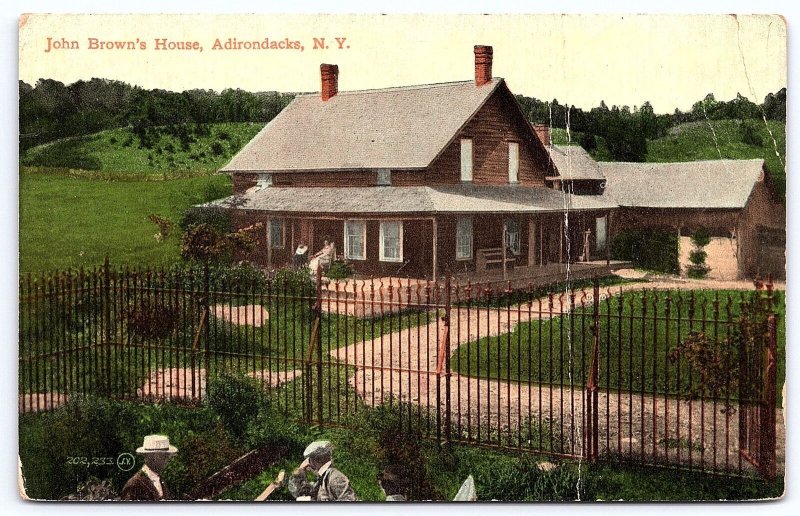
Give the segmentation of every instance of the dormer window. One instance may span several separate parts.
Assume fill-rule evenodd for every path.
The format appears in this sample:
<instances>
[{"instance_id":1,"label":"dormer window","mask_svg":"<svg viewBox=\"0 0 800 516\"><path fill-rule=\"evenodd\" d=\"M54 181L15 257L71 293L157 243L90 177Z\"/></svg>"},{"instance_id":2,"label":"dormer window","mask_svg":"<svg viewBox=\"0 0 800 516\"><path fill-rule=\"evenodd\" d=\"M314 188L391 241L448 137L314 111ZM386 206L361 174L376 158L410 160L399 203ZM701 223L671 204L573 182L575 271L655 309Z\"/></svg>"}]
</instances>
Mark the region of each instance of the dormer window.
<instances>
[{"instance_id":1,"label":"dormer window","mask_svg":"<svg viewBox=\"0 0 800 516\"><path fill-rule=\"evenodd\" d=\"M256 189L257 191L272 186L272 173L259 173L257 176Z\"/></svg>"},{"instance_id":2,"label":"dormer window","mask_svg":"<svg viewBox=\"0 0 800 516\"><path fill-rule=\"evenodd\" d=\"M391 169L377 169L376 173L377 175L377 186L391 186Z\"/></svg>"}]
</instances>

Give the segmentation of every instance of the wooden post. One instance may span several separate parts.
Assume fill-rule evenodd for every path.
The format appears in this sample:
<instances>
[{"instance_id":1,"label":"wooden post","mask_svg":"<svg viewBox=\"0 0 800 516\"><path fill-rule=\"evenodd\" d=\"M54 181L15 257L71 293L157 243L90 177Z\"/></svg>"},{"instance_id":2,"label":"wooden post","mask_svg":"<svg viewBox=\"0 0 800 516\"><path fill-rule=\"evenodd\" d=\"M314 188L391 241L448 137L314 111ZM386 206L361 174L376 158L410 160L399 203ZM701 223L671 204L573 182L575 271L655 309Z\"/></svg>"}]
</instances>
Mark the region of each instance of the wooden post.
<instances>
[{"instance_id":1,"label":"wooden post","mask_svg":"<svg viewBox=\"0 0 800 516\"><path fill-rule=\"evenodd\" d=\"M564 231L564 223L563 218L560 218L559 231L560 238L559 249L559 263L563 265Z\"/></svg>"},{"instance_id":2,"label":"wooden post","mask_svg":"<svg viewBox=\"0 0 800 516\"><path fill-rule=\"evenodd\" d=\"M544 249L543 226L543 222L544 216L540 216L539 219L539 263L540 267L544 265Z\"/></svg>"},{"instance_id":3,"label":"wooden post","mask_svg":"<svg viewBox=\"0 0 800 516\"><path fill-rule=\"evenodd\" d=\"M436 282L438 270L437 269L438 265L437 260L438 236L438 224L436 218L432 218L432 252L433 250L432 259L432 280Z\"/></svg>"},{"instance_id":4,"label":"wooden post","mask_svg":"<svg viewBox=\"0 0 800 516\"><path fill-rule=\"evenodd\" d=\"M295 220L293 217L291 220L290 229L291 233L290 237L291 241L291 248L292 256L294 256L294 252L296 248L295 241Z\"/></svg>"}]
</instances>

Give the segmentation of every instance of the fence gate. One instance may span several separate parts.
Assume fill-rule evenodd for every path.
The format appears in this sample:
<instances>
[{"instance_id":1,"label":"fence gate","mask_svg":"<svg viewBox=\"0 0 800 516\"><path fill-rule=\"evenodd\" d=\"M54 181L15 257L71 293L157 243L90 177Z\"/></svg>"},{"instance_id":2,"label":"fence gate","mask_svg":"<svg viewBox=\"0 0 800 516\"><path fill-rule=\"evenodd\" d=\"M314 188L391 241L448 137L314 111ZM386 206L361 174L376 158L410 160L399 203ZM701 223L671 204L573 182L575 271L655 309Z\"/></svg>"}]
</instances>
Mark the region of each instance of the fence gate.
<instances>
[{"instance_id":1,"label":"fence gate","mask_svg":"<svg viewBox=\"0 0 800 516\"><path fill-rule=\"evenodd\" d=\"M754 465L765 478L772 479L776 476L776 399L777 383L776 378L777 326L776 315L770 314L767 318L765 339L755 339L755 344L752 349L740 354L740 383L739 438L739 445L741 456Z\"/></svg>"}]
</instances>

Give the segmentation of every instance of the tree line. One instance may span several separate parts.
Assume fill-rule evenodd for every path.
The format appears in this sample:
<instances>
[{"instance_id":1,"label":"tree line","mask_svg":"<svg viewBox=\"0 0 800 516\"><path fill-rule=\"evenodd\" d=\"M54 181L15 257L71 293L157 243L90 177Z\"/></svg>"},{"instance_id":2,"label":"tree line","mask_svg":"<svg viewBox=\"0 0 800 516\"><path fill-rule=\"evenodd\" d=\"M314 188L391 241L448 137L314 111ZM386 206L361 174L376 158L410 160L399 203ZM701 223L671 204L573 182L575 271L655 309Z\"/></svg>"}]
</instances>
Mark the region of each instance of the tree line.
<instances>
[{"instance_id":1,"label":"tree line","mask_svg":"<svg viewBox=\"0 0 800 516\"><path fill-rule=\"evenodd\" d=\"M777 92L768 94L759 106L740 94L730 101L718 101L711 92L704 99L694 103L690 111L684 112L676 108L672 114L656 114L650 102L645 102L640 106L613 106L609 108L602 100L599 106L586 111L574 106L560 104L557 99L548 102L520 95L516 96L527 118L533 122L550 124L554 128L566 128L568 123L571 132L580 133L576 141L590 152L597 147L597 137L603 137L613 161L644 161L647 151L647 140L664 137L671 127L682 123L709 120L736 119L745 121L765 119L786 122L786 87ZM748 136L753 139L753 124L743 124L745 144Z\"/></svg>"},{"instance_id":2,"label":"tree line","mask_svg":"<svg viewBox=\"0 0 800 516\"><path fill-rule=\"evenodd\" d=\"M119 81L95 78L88 81L78 81L69 85L50 79L41 79L33 86L19 81L20 150L65 137L83 135L118 127L131 127L136 134L144 134L149 127L226 122L269 122L295 97L290 93L268 92L249 92L239 89L227 89L220 92L199 89L175 92L158 89L149 90ZM555 128L565 128L569 119L570 130L579 133L578 143L591 152L598 146L597 138L602 136L613 161L644 161L647 150L647 140L663 137L673 125L691 121L729 119L751 120L765 117L769 120L786 121L786 88L774 93L769 93L761 104L756 104L740 94L730 101L717 101L712 93L694 104L690 111L684 112L677 109L671 114L656 114L648 101L639 106L607 106L604 102L588 111L559 103L557 99L549 102L520 95L516 96L529 121L551 124Z\"/></svg>"},{"instance_id":3,"label":"tree line","mask_svg":"<svg viewBox=\"0 0 800 516\"><path fill-rule=\"evenodd\" d=\"M294 95L275 92L249 92L239 89L227 89L220 92L198 89L178 93L159 89L150 90L113 80L94 78L88 81L78 81L69 85L50 79L41 79L32 86L20 80L19 84L20 152L37 145L65 137L78 136L119 127L131 127L136 134L143 134L148 127L227 122L269 122L293 99Z\"/></svg>"}]
</instances>

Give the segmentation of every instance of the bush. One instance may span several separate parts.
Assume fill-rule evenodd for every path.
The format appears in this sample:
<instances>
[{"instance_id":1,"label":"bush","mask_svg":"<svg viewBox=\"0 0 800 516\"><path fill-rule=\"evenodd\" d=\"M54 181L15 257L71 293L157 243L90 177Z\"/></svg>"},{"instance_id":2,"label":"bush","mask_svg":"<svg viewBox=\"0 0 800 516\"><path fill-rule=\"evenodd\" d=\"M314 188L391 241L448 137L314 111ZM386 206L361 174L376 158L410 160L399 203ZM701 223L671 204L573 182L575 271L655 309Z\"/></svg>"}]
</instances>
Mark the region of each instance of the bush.
<instances>
[{"instance_id":1,"label":"bush","mask_svg":"<svg viewBox=\"0 0 800 516\"><path fill-rule=\"evenodd\" d=\"M759 147L763 147L764 144L763 139L759 133L754 122L750 121L743 121L740 126L740 134L742 142L748 145Z\"/></svg>"},{"instance_id":2,"label":"bush","mask_svg":"<svg viewBox=\"0 0 800 516\"><path fill-rule=\"evenodd\" d=\"M279 270L273 279L272 284L273 289L278 292L299 293L309 293L315 290L314 283L307 269L303 269L296 271L290 268L284 268Z\"/></svg>"},{"instance_id":3,"label":"bush","mask_svg":"<svg viewBox=\"0 0 800 516\"><path fill-rule=\"evenodd\" d=\"M687 267L686 272L688 277L698 279L706 277L711 268L707 266L705 262L708 254L702 249L710 243L710 236L706 230L702 227L697 229L690 239L694 248L689 254L689 259L692 265Z\"/></svg>"},{"instance_id":4,"label":"bush","mask_svg":"<svg viewBox=\"0 0 800 516\"><path fill-rule=\"evenodd\" d=\"M222 155L226 151L224 147L220 141L215 141L211 146L211 150L214 155L218 156Z\"/></svg>"},{"instance_id":5,"label":"bush","mask_svg":"<svg viewBox=\"0 0 800 516\"><path fill-rule=\"evenodd\" d=\"M218 415L225 429L237 440L242 440L249 425L257 418L259 410L265 399L265 394L260 383L253 378L240 374L235 374L226 372L210 381L208 387L207 403L211 410Z\"/></svg>"},{"instance_id":6,"label":"bush","mask_svg":"<svg viewBox=\"0 0 800 516\"><path fill-rule=\"evenodd\" d=\"M168 465L163 474L163 481L175 495L189 493L203 481L235 460L247 451L237 447L219 423L209 430L191 436L183 442L176 455Z\"/></svg>"},{"instance_id":7,"label":"bush","mask_svg":"<svg viewBox=\"0 0 800 516\"><path fill-rule=\"evenodd\" d=\"M205 224L210 226L223 233L231 232L232 224L229 210L191 207L185 211L179 223L180 228L184 231L201 224ZM206 186L207 191L203 194L209 201L219 197L208 197L217 195L217 191L214 185L210 184Z\"/></svg>"},{"instance_id":8,"label":"bush","mask_svg":"<svg viewBox=\"0 0 800 516\"><path fill-rule=\"evenodd\" d=\"M342 260L334 260L331 264L329 269L325 276L333 280L340 280L352 277L354 272L351 266L346 262Z\"/></svg>"},{"instance_id":9,"label":"bush","mask_svg":"<svg viewBox=\"0 0 800 516\"><path fill-rule=\"evenodd\" d=\"M277 447L286 446L291 454L301 454L307 442L307 437L298 425L287 415L280 412L273 406L271 401L267 400L260 408L257 415L250 423L247 429L245 438L248 448L255 449L266 447Z\"/></svg>"},{"instance_id":10,"label":"bush","mask_svg":"<svg viewBox=\"0 0 800 516\"><path fill-rule=\"evenodd\" d=\"M167 276L168 286L178 286L187 290L203 291L206 287L206 269L208 273L208 288L215 291L228 292L247 292L251 291L259 292L265 288L267 283L266 277L261 270L249 263L242 263L233 265L209 264L193 261L173 265L169 270Z\"/></svg>"},{"instance_id":11,"label":"bush","mask_svg":"<svg viewBox=\"0 0 800 516\"><path fill-rule=\"evenodd\" d=\"M223 233L211 225L205 223L201 223L188 228L183 235L181 245L181 254L184 259L191 260L229 262L235 254L251 251L257 245L254 237L248 233L240 232Z\"/></svg>"},{"instance_id":12,"label":"bush","mask_svg":"<svg viewBox=\"0 0 800 516\"><path fill-rule=\"evenodd\" d=\"M657 230L640 230L636 231L623 231L615 236L611 245L611 254L614 259L630 261L637 267L654 271L672 274L676 274L680 272L678 252L678 239L676 234Z\"/></svg>"}]
</instances>

